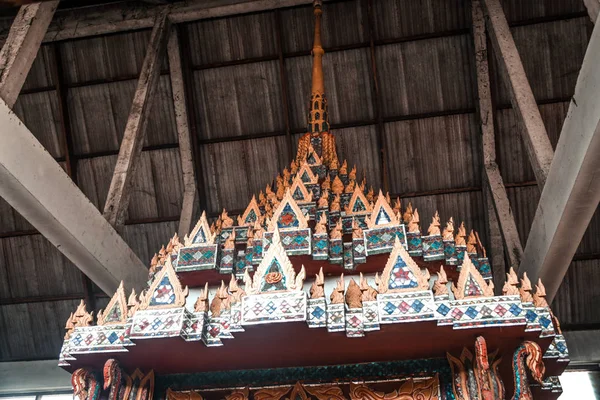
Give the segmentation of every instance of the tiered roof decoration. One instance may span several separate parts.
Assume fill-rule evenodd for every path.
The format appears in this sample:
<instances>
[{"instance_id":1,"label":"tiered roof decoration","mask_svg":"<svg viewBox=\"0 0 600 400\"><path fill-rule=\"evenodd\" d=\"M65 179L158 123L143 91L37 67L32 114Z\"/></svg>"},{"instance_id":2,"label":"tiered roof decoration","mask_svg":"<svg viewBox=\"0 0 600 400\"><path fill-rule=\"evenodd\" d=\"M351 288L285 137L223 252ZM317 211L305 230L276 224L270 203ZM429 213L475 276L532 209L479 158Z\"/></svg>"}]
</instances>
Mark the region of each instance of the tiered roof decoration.
<instances>
[{"instance_id":1,"label":"tiered roof decoration","mask_svg":"<svg viewBox=\"0 0 600 400\"><path fill-rule=\"evenodd\" d=\"M524 344L519 353L539 351L558 375L568 361L568 352L546 300L543 284L539 281L534 292L526 275L519 281L515 272L510 270L500 296L495 296L490 265L478 235L472 230L468 236L464 222L455 230L455 221L451 216L442 231L440 214L435 213L426 234L422 233L418 210L409 202L403 211L401 200L367 186L366 177L358 184L356 166L348 172L348 162L337 157L334 135L330 131L322 67L323 52L320 29L322 10L320 1L314 1L315 30L313 52L312 89L307 133L299 139L297 156L275 181L251 199L243 214L234 219L224 210L211 227L205 212L181 244L176 234L151 261L149 288L137 298L134 291L126 301L124 286L120 286L104 311L99 312L96 326L83 301L67 322L67 332L59 363L68 368L79 363L78 358L90 353L123 353L119 358L125 360L131 346L178 337L186 342L201 342L208 347L227 346L227 340L243 340L246 326L257 325L266 332L272 323L302 322L315 329L307 332L297 329L295 335L310 334L315 331L342 332L349 338L368 338L371 331L401 331L405 325L416 324L423 339L444 337L452 346L466 337L460 333L469 328L479 333L483 327L492 336L502 331L496 328L516 327L512 339L521 343L523 335L541 342L544 346ZM460 385L474 358L448 356L456 377L448 381L457 397L469 388ZM189 290L181 281L201 289L198 297L186 305ZM424 357L445 356L434 351L444 344L431 343L432 350L423 350ZM278 345L284 351L295 344L293 338L287 339ZM307 272L316 275L309 288L303 285ZM478 339L476 351L488 358L482 347L486 342ZM551 379L545 386L555 388L555 380ZM170 398L185 398L173 391ZM209 285L218 285L209 295ZM243 289L237 282L243 278Z\"/></svg>"}]
</instances>

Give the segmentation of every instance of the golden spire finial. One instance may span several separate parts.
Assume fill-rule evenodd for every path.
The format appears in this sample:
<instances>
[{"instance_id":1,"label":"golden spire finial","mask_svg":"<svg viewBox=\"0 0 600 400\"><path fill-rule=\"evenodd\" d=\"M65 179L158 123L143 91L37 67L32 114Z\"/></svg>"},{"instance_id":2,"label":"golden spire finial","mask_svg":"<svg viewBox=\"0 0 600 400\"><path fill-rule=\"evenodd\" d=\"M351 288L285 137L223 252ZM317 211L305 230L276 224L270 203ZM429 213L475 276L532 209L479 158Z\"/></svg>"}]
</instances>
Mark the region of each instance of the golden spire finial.
<instances>
[{"instance_id":1,"label":"golden spire finial","mask_svg":"<svg viewBox=\"0 0 600 400\"><path fill-rule=\"evenodd\" d=\"M309 107L308 130L309 133L315 134L329 131L327 104L325 93L322 60L324 53L321 40L321 30L322 0L315 0L313 4L315 20L314 40L312 52L313 61L312 74L311 102Z\"/></svg>"}]
</instances>

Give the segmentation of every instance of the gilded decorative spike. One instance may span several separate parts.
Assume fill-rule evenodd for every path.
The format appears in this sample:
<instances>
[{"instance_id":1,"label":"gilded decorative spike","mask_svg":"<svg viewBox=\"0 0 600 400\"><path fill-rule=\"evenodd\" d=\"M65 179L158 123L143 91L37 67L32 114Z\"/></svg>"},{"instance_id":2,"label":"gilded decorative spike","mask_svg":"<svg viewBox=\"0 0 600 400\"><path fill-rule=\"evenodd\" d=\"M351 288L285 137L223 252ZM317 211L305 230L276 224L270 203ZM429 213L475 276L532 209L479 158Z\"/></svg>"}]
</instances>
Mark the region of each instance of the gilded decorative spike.
<instances>
[{"instance_id":1,"label":"gilded decorative spike","mask_svg":"<svg viewBox=\"0 0 600 400\"><path fill-rule=\"evenodd\" d=\"M438 211L437 210L435 214L432 218L432 221L428 229L428 235L439 235L441 234L440 229L441 224L440 223L440 219Z\"/></svg>"}]
</instances>

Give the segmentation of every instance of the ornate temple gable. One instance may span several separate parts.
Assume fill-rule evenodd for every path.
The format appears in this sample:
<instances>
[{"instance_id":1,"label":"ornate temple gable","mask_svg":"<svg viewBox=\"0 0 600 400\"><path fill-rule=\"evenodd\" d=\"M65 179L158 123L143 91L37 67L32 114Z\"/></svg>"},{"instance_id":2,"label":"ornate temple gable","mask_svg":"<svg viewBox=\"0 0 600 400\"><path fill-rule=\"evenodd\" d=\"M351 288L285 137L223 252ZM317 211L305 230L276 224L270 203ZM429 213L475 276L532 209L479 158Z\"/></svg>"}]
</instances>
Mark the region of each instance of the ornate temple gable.
<instances>
[{"instance_id":1,"label":"ornate temple gable","mask_svg":"<svg viewBox=\"0 0 600 400\"><path fill-rule=\"evenodd\" d=\"M308 227L308 222L297 203L292 196L291 191L287 190L284 197L277 207L268 225L269 232L277 230L276 228L283 230L290 229L304 229Z\"/></svg>"},{"instance_id":2,"label":"ornate temple gable","mask_svg":"<svg viewBox=\"0 0 600 400\"><path fill-rule=\"evenodd\" d=\"M322 160L319 154L315 151L314 147L310 144L307 151L306 163L310 166L322 165Z\"/></svg>"},{"instance_id":3,"label":"ornate temple gable","mask_svg":"<svg viewBox=\"0 0 600 400\"><path fill-rule=\"evenodd\" d=\"M313 201L313 193L307 189L299 175L297 175L294 179L290 190L294 199L299 203L304 203Z\"/></svg>"},{"instance_id":4,"label":"ornate temple gable","mask_svg":"<svg viewBox=\"0 0 600 400\"><path fill-rule=\"evenodd\" d=\"M190 233L184 237L184 246L190 246L196 244L213 244L217 233L212 233L209 225L207 219L205 211L203 211L201 217L195 226Z\"/></svg>"},{"instance_id":5,"label":"ornate temple gable","mask_svg":"<svg viewBox=\"0 0 600 400\"><path fill-rule=\"evenodd\" d=\"M127 323L128 313L128 309L127 302L123 285L123 281L121 281L120 285L103 312L103 310L99 310L97 317L97 325L102 326L102 325L123 324Z\"/></svg>"},{"instance_id":6,"label":"ornate temple gable","mask_svg":"<svg viewBox=\"0 0 600 400\"><path fill-rule=\"evenodd\" d=\"M246 209L242 215L238 217L238 226L253 226L256 221L257 221L261 214L259 206L255 196L252 196L252 198Z\"/></svg>"},{"instance_id":7,"label":"ornate temple gable","mask_svg":"<svg viewBox=\"0 0 600 400\"><path fill-rule=\"evenodd\" d=\"M464 260L461 269L457 285L452 285L452 290L456 299L458 300L477 297L494 297L493 282L486 283L480 273L471 261L467 251L464 256Z\"/></svg>"},{"instance_id":8,"label":"ornate temple gable","mask_svg":"<svg viewBox=\"0 0 600 400\"><path fill-rule=\"evenodd\" d=\"M361 188L355 185L354 191L352 196L348 204L345 209L345 215L353 215L360 214L371 213L373 210Z\"/></svg>"},{"instance_id":9,"label":"ornate temple gable","mask_svg":"<svg viewBox=\"0 0 600 400\"><path fill-rule=\"evenodd\" d=\"M393 248L381 277L377 274L375 279L378 286L378 293L392 293L414 291L429 290L429 272L426 270L423 272L411 257L400 242L397 237Z\"/></svg>"},{"instance_id":10,"label":"ornate temple gable","mask_svg":"<svg viewBox=\"0 0 600 400\"><path fill-rule=\"evenodd\" d=\"M165 265L155 277L148 290L140 295L140 310L182 307L185 305L186 298L189 292L188 286L183 289L173 267L170 259L167 259Z\"/></svg>"},{"instance_id":11,"label":"ornate temple gable","mask_svg":"<svg viewBox=\"0 0 600 400\"><path fill-rule=\"evenodd\" d=\"M279 230L275 228L271 245L264 256L255 273L253 279L246 268L244 277L245 289L248 294L256 294L277 291L283 291L302 290L305 277L306 276L304 266L297 275L280 239Z\"/></svg>"},{"instance_id":12,"label":"ornate temple gable","mask_svg":"<svg viewBox=\"0 0 600 400\"><path fill-rule=\"evenodd\" d=\"M301 167L296 176L300 178L304 184L318 184L318 176L315 175L310 167L310 166L306 161L302 163Z\"/></svg>"},{"instance_id":13,"label":"ornate temple gable","mask_svg":"<svg viewBox=\"0 0 600 400\"><path fill-rule=\"evenodd\" d=\"M376 202L374 206L370 217L366 218L366 221L368 229L372 229L376 227L382 227L399 225L400 223L398 216L394 213L392 208L381 191L380 191Z\"/></svg>"}]
</instances>

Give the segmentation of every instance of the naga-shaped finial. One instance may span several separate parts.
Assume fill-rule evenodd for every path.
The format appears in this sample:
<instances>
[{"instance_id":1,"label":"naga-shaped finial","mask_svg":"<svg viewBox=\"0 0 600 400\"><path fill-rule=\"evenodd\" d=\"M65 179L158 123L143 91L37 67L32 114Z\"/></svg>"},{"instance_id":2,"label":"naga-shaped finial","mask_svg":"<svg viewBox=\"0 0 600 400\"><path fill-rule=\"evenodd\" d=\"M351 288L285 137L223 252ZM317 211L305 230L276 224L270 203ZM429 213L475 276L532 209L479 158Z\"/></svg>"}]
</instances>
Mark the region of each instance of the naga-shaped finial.
<instances>
[{"instance_id":1,"label":"naga-shaped finial","mask_svg":"<svg viewBox=\"0 0 600 400\"><path fill-rule=\"evenodd\" d=\"M344 160L341 167L340 166L339 173L341 175L347 175L347 160Z\"/></svg>"},{"instance_id":2,"label":"naga-shaped finial","mask_svg":"<svg viewBox=\"0 0 600 400\"><path fill-rule=\"evenodd\" d=\"M356 181L357 171L356 165L355 164L348 175L349 180Z\"/></svg>"},{"instance_id":3,"label":"naga-shaped finial","mask_svg":"<svg viewBox=\"0 0 600 400\"><path fill-rule=\"evenodd\" d=\"M344 295L345 287L344 276L345 275L341 274L333 291L330 297L331 303L334 304L340 304L344 302Z\"/></svg>"},{"instance_id":4,"label":"naga-shaped finial","mask_svg":"<svg viewBox=\"0 0 600 400\"><path fill-rule=\"evenodd\" d=\"M351 280L345 295L345 300L348 308L353 309L362 308L362 293L358 285L353 278Z\"/></svg>"},{"instance_id":5,"label":"naga-shaped finial","mask_svg":"<svg viewBox=\"0 0 600 400\"><path fill-rule=\"evenodd\" d=\"M476 253L477 253L477 238L476 238L474 230L471 230L468 237L466 245L467 247L467 253L471 254Z\"/></svg>"},{"instance_id":6,"label":"naga-shaped finial","mask_svg":"<svg viewBox=\"0 0 600 400\"><path fill-rule=\"evenodd\" d=\"M454 239L454 222L452 217L450 217L442 234L443 240L446 241L453 241Z\"/></svg>"},{"instance_id":7,"label":"naga-shaped finial","mask_svg":"<svg viewBox=\"0 0 600 400\"><path fill-rule=\"evenodd\" d=\"M508 296L519 295L518 282L518 278L512 266L509 271L506 275L506 280L503 286L502 293Z\"/></svg>"},{"instance_id":8,"label":"naga-shaped finial","mask_svg":"<svg viewBox=\"0 0 600 400\"><path fill-rule=\"evenodd\" d=\"M374 202L374 190L372 186L371 185L367 193L366 197L368 202L370 203Z\"/></svg>"},{"instance_id":9,"label":"naga-shaped finial","mask_svg":"<svg viewBox=\"0 0 600 400\"><path fill-rule=\"evenodd\" d=\"M356 219L353 219L352 230L352 238L355 239L362 239L363 237L363 231L358 222Z\"/></svg>"},{"instance_id":10,"label":"naga-shaped finial","mask_svg":"<svg viewBox=\"0 0 600 400\"><path fill-rule=\"evenodd\" d=\"M207 282L204 287L201 291L199 296L194 305L194 312L207 312L208 310L208 282Z\"/></svg>"},{"instance_id":11,"label":"naga-shaped finial","mask_svg":"<svg viewBox=\"0 0 600 400\"><path fill-rule=\"evenodd\" d=\"M546 299L545 300L546 295L545 288L541 280L542 279L538 279L538 282L536 286L536 291L533 295L533 300L534 306L540 308L547 307L549 306Z\"/></svg>"},{"instance_id":12,"label":"naga-shaped finial","mask_svg":"<svg viewBox=\"0 0 600 400\"><path fill-rule=\"evenodd\" d=\"M330 235L330 239L342 239L342 223L341 218L339 218L335 226L331 232Z\"/></svg>"},{"instance_id":13,"label":"naga-shaped finial","mask_svg":"<svg viewBox=\"0 0 600 400\"><path fill-rule=\"evenodd\" d=\"M411 221L413 216L413 207L411 202L409 202L407 207L402 217L403 220L406 225L410 224Z\"/></svg>"},{"instance_id":14,"label":"naga-shaped finial","mask_svg":"<svg viewBox=\"0 0 600 400\"><path fill-rule=\"evenodd\" d=\"M441 224L440 223L440 219L438 211L436 211L434 216L432 217L432 221L428 229L428 235L439 235L441 234L440 229Z\"/></svg>"},{"instance_id":15,"label":"naga-shaped finial","mask_svg":"<svg viewBox=\"0 0 600 400\"><path fill-rule=\"evenodd\" d=\"M345 187L344 192L347 194L352 194L354 191L356 185L355 180L350 178L348 183Z\"/></svg>"},{"instance_id":16,"label":"naga-shaped finial","mask_svg":"<svg viewBox=\"0 0 600 400\"><path fill-rule=\"evenodd\" d=\"M400 220L401 214L401 201L399 197L397 197L394 201L393 208L393 212L398 216L398 220Z\"/></svg>"},{"instance_id":17,"label":"naga-shaped finial","mask_svg":"<svg viewBox=\"0 0 600 400\"><path fill-rule=\"evenodd\" d=\"M365 278L361 271L360 276L359 284L362 294L362 301L375 301L378 293L376 289L370 286Z\"/></svg>"},{"instance_id":18,"label":"naga-shaped finial","mask_svg":"<svg viewBox=\"0 0 600 400\"><path fill-rule=\"evenodd\" d=\"M531 293L532 289L532 285L525 271L521 280L521 286L519 290L520 298L521 296L521 301L524 303L532 303L533 301L533 297Z\"/></svg>"},{"instance_id":19,"label":"naga-shaped finial","mask_svg":"<svg viewBox=\"0 0 600 400\"><path fill-rule=\"evenodd\" d=\"M315 234L323 234L327 233L327 218L324 212L322 212L320 217L316 225L315 226Z\"/></svg>"},{"instance_id":20,"label":"naga-shaped finial","mask_svg":"<svg viewBox=\"0 0 600 400\"><path fill-rule=\"evenodd\" d=\"M233 273L231 277L229 284L229 289L231 301L231 305L232 304L240 303L243 297L246 296L246 292L238 286L237 279Z\"/></svg>"},{"instance_id":21,"label":"naga-shaped finial","mask_svg":"<svg viewBox=\"0 0 600 400\"><path fill-rule=\"evenodd\" d=\"M232 218L229 217L227 212L224 208L221 215L221 222L222 220L221 228L228 228L232 227L234 222Z\"/></svg>"},{"instance_id":22,"label":"naga-shaped finial","mask_svg":"<svg viewBox=\"0 0 600 400\"><path fill-rule=\"evenodd\" d=\"M327 208L329 205L328 201L329 193L328 189L326 189L322 191L321 196L318 201L318 208L324 209L322 208Z\"/></svg>"},{"instance_id":23,"label":"naga-shaped finial","mask_svg":"<svg viewBox=\"0 0 600 400\"><path fill-rule=\"evenodd\" d=\"M233 230L230 235L227 238L224 244L224 249L234 249L235 247L235 233Z\"/></svg>"},{"instance_id":24,"label":"naga-shaped finial","mask_svg":"<svg viewBox=\"0 0 600 400\"><path fill-rule=\"evenodd\" d=\"M331 185L331 190L333 194L338 195L342 194L344 191L344 185L340 178L336 175Z\"/></svg>"},{"instance_id":25,"label":"naga-shaped finial","mask_svg":"<svg viewBox=\"0 0 600 400\"><path fill-rule=\"evenodd\" d=\"M316 299L324 297L324 279L323 268L321 267L319 271L320 272L315 275L315 280L311 286L310 291L310 298L312 299Z\"/></svg>"},{"instance_id":26,"label":"naga-shaped finial","mask_svg":"<svg viewBox=\"0 0 600 400\"><path fill-rule=\"evenodd\" d=\"M457 234L455 237L455 245L458 246L466 246L466 239L465 241L466 235L466 228L465 230L464 222L461 222L460 226L459 226Z\"/></svg>"},{"instance_id":27,"label":"naga-shaped finial","mask_svg":"<svg viewBox=\"0 0 600 400\"><path fill-rule=\"evenodd\" d=\"M443 265L441 265L440 270L437 274L437 279L434 283L433 288L434 296L438 296L447 295L449 294L447 286L448 280L447 276L444 269Z\"/></svg>"},{"instance_id":28,"label":"naga-shaped finial","mask_svg":"<svg viewBox=\"0 0 600 400\"><path fill-rule=\"evenodd\" d=\"M339 194L335 194L334 198L330 205L330 211L335 212L337 211L338 213L341 209L341 204L340 206L341 198Z\"/></svg>"},{"instance_id":29,"label":"naga-shaped finial","mask_svg":"<svg viewBox=\"0 0 600 400\"><path fill-rule=\"evenodd\" d=\"M410 221L408 224L408 232L415 233L416 233L420 232L420 228L419 224L420 220L419 218L418 209L415 208Z\"/></svg>"},{"instance_id":30,"label":"naga-shaped finial","mask_svg":"<svg viewBox=\"0 0 600 400\"><path fill-rule=\"evenodd\" d=\"M329 175L326 175L325 179L324 180L321 184L321 188L323 191L327 190L328 192L331 188L331 180Z\"/></svg>"}]
</instances>

